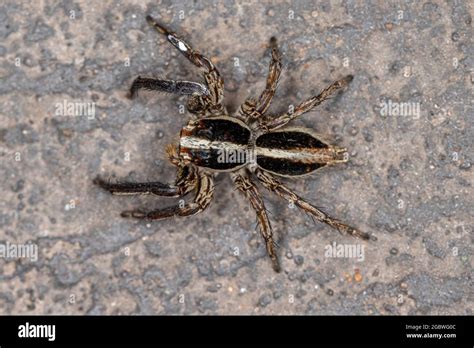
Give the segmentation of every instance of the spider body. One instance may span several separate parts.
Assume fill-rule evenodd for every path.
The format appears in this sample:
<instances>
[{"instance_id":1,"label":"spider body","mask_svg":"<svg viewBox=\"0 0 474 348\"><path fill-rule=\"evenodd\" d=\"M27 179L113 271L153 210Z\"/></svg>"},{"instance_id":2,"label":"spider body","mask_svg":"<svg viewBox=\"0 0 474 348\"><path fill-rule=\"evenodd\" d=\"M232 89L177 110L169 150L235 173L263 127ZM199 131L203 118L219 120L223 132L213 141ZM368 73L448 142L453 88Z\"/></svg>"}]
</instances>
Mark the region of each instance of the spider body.
<instances>
[{"instance_id":1,"label":"spider body","mask_svg":"<svg viewBox=\"0 0 474 348\"><path fill-rule=\"evenodd\" d=\"M227 117L214 117L205 119L191 121L181 131L178 152L186 164L192 163L197 166L216 171L235 171L243 167L255 165L264 170L280 176L299 176L308 174L328 164L345 161L345 149L332 146L320 139L309 130L302 128L291 128L262 134L255 137L251 129L241 121Z\"/></svg>"},{"instance_id":2,"label":"spider body","mask_svg":"<svg viewBox=\"0 0 474 348\"><path fill-rule=\"evenodd\" d=\"M182 197L194 191L193 201L155 210L134 210L121 212L122 217L152 220L166 219L177 216L190 216L205 210L212 200L214 192L213 176L219 172L229 172L238 190L244 194L255 211L259 228L275 271L280 271L272 227L264 203L257 186L252 180L253 176L267 189L311 215L315 219L332 227L345 234L367 240L370 235L333 218L298 195L274 176L297 177L311 173L324 166L347 161L346 150L329 144L309 129L285 127L288 123L317 106L351 82L352 76L347 76L331 84L318 95L310 98L297 106L293 111L270 117L266 112L275 93L282 67L280 55L275 38L270 39L271 59L265 88L258 97L249 97L234 114L230 116L223 102L224 82L217 69L210 60L194 50L181 38L158 23L148 15L146 20L189 60L202 71L205 84L188 81L179 81L137 77L129 90L132 98L140 88L189 96L186 109L194 116L181 130L178 144L168 146L167 151L170 162L178 168L174 184L164 184L160 182L135 183L129 182L110 183L98 177L93 182L114 195L147 194L169 197Z\"/></svg>"}]
</instances>

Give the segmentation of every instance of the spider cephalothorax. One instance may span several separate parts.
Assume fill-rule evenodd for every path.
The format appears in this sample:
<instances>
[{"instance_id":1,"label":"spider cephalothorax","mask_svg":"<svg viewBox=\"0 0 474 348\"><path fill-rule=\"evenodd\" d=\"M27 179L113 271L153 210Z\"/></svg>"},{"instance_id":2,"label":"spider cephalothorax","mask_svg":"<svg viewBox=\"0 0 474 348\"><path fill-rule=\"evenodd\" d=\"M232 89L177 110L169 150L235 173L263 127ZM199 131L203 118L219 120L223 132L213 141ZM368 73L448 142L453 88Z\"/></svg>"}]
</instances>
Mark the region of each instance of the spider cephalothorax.
<instances>
[{"instance_id":1,"label":"spider cephalothorax","mask_svg":"<svg viewBox=\"0 0 474 348\"><path fill-rule=\"evenodd\" d=\"M154 220L193 215L206 209L212 200L214 191L213 176L218 172L230 172L235 185L249 200L256 213L260 230L275 271L280 271L271 224L263 201L257 187L251 179L253 175L266 188L305 211L318 220L331 226L344 233L367 240L369 235L334 219L296 194L273 176L296 177L307 174L327 165L347 161L346 149L330 145L307 128L285 128L289 122L320 104L338 90L348 85L352 79L350 75L333 83L320 93L297 106L294 111L277 116L269 116L265 114L275 93L281 70L281 58L275 38L270 39L272 54L265 90L257 98L249 97L234 115L229 115L223 102L224 84L219 72L209 59L196 52L182 39L156 22L148 15L146 20L169 40L185 57L202 70L206 84L187 81L177 81L138 77L132 84L131 97L140 89L161 91L189 96L187 109L194 116L181 131L178 146L170 145L167 149L169 160L178 168L175 184L169 185L158 182L138 183L112 183L96 178L95 183L114 194L154 194L160 196L181 197L194 190L195 196L192 202L153 211L134 210L122 212L123 217Z\"/></svg>"}]
</instances>

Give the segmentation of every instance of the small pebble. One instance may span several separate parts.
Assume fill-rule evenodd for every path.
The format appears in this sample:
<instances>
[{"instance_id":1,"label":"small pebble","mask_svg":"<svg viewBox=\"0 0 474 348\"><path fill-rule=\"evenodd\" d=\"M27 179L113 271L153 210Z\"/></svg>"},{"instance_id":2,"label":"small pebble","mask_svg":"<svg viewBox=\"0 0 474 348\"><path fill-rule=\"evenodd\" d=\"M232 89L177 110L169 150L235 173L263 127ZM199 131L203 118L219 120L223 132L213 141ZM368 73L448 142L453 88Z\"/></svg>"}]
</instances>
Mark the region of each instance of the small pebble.
<instances>
[{"instance_id":1,"label":"small pebble","mask_svg":"<svg viewBox=\"0 0 474 348\"><path fill-rule=\"evenodd\" d=\"M221 288L221 284L217 283L218 284L213 284L209 286L208 285L207 291L212 293L216 293Z\"/></svg>"},{"instance_id":2,"label":"small pebble","mask_svg":"<svg viewBox=\"0 0 474 348\"><path fill-rule=\"evenodd\" d=\"M308 293L305 290L301 289L299 289L295 295L296 298L302 298Z\"/></svg>"},{"instance_id":3,"label":"small pebble","mask_svg":"<svg viewBox=\"0 0 474 348\"><path fill-rule=\"evenodd\" d=\"M301 266L304 262L304 257L300 255L296 255L294 258L294 263L299 266Z\"/></svg>"},{"instance_id":4,"label":"small pebble","mask_svg":"<svg viewBox=\"0 0 474 348\"><path fill-rule=\"evenodd\" d=\"M358 134L358 127L354 126L351 126L349 129L349 134L352 136L354 136Z\"/></svg>"},{"instance_id":5,"label":"small pebble","mask_svg":"<svg viewBox=\"0 0 474 348\"><path fill-rule=\"evenodd\" d=\"M354 280L357 282L361 282L363 278L361 274L357 269L354 275Z\"/></svg>"},{"instance_id":6,"label":"small pebble","mask_svg":"<svg viewBox=\"0 0 474 348\"><path fill-rule=\"evenodd\" d=\"M261 296L259 300L259 306L264 308L265 307L269 305L272 301L271 295L265 294Z\"/></svg>"},{"instance_id":7,"label":"small pebble","mask_svg":"<svg viewBox=\"0 0 474 348\"><path fill-rule=\"evenodd\" d=\"M25 181L23 179L19 179L21 180L18 180L12 188L12 190L13 192L17 192L21 191L24 187Z\"/></svg>"},{"instance_id":8,"label":"small pebble","mask_svg":"<svg viewBox=\"0 0 474 348\"><path fill-rule=\"evenodd\" d=\"M278 290L277 290L273 292L273 297L275 300L280 298L282 296L282 292Z\"/></svg>"},{"instance_id":9,"label":"small pebble","mask_svg":"<svg viewBox=\"0 0 474 348\"><path fill-rule=\"evenodd\" d=\"M373 133L368 129L366 128L365 127L362 131L363 136L366 142L372 142L374 139Z\"/></svg>"},{"instance_id":10,"label":"small pebble","mask_svg":"<svg viewBox=\"0 0 474 348\"><path fill-rule=\"evenodd\" d=\"M459 166L460 169L463 170L467 170L471 167L471 163L468 161L463 161Z\"/></svg>"}]
</instances>

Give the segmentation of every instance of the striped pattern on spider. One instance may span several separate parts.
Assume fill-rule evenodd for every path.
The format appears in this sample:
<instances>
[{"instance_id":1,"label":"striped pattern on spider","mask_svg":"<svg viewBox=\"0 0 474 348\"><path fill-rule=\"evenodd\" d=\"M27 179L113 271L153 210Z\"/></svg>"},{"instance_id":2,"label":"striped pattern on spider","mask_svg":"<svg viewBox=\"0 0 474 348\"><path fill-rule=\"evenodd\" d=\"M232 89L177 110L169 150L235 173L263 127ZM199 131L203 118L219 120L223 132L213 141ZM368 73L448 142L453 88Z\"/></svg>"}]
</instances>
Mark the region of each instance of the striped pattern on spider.
<instances>
[{"instance_id":1,"label":"striped pattern on spider","mask_svg":"<svg viewBox=\"0 0 474 348\"><path fill-rule=\"evenodd\" d=\"M167 208L152 211L136 210L122 212L122 217L152 220L159 220L179 216L190 216L206 210L213 198L214 190L213 177L219 172L229 172L236 187L246 196L257 215L258 225L274 270L278 272L282 269L279 263L271 225L266 209L258 188L251 178L256 178L264 187L308 213L318 221L325 223L343 233L366 240L371 236L331 217L292 191L276 177L300 177L311 173L324 166L347 161L347 150L331 145L306 128L285 127L293 120L314 108L351 82L352 76L347 76L331 84L319 94L298 105L294 111L275 116L265 115L275 93L282 68L281 57L275 38L270 39L271 59L265 88L259 96L248 98L234 115L229 115L224 104L224 82L218 70L210 60L196 51L180 37L155 21L150 15L146 20L189 60L202 71L205 83L137 77L131 87L131 97L135 96L137 91L141 89L188 95L187 109L194 117L181 129L179 144L167 146L168 159L178 168L175 183L170 185L157 182L135 183L128 182L112 183L100 178L95 178L94 183L113 194L151 194L170 197L181 197L194 190L194 199L182 205L174 205Z\"/></svg>"}]
</instances>

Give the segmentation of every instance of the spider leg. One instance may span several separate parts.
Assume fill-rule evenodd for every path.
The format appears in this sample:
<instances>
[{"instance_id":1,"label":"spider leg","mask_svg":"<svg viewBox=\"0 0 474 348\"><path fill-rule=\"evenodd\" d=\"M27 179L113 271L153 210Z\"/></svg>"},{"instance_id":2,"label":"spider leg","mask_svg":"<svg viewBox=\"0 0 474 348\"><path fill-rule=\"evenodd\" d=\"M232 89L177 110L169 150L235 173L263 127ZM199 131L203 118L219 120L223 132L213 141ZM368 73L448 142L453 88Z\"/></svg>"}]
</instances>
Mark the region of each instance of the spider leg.
<instances>
[{"instance_id":1,"label":"spider leg","mask_svg":"<svg viewBox=\"0 0 474 348\"><path fill-rule=\"evenodd\" d=\"M127 195L150 194L161 196L174 197L180 197L185 195L195 187L196 181L196 176L193 167L183 166L178 168L175 184L173 185L165 184L158 182L135 183L129 182L125 182L111 183L97 176L94 180L93 183L99 186L103 189L115 195Z\"/></svg>"},{"instance_id":2,"label":"spider leg","mask_svg":"<svg viewBox=\"0 0 474 348\"><path fill-rule=\"evenodd\" d=\"M192 49L191 46L176 34L170 31L160 24L155 21L150 15L146 17L147 22L151 25L160 33L166 36L168 41L175 47L192 63L203 71L204 78L208 86L209 94L203 97L205 103L210 107L211 111L216 112L224 110L226 108L222 105L224 94L224 83L218 70L210 60L198 52Z\"/></svg>"},{"instance_id":3,"label":"spider leg","mask_svg":"<svg viewBox=\"0 0 474 348\"><path fill-rule=\"evenodd\" d=\"M272 37L270 40L271 50L271 59L265 88L257 99L252 98L248 98L240 108L239 114L248 118L258 118L266 112L276 91L277 86L281 73L282 67L281 58L281 54L279 51L276 38Z\"/></svg>"},{"instance_id":4,"label":"spider leg","mask_svg":"<svg viewBox=\"0 0 474 348\"><path fill-rule=\"evenodd\" d=\"M352 81L353 77L352 75L349 75L333 83L326 88L318 95L309 99L298 105L292 113L288 112L273 119L261 123L259 128L266 131L270 131L284 126L296 118L309 111L326 100L332 95L340 89L345 87Z\"/></svg>"},{"instance_id":5,"label":"spider leg","mask_svg":"<svg viewBox=\"0 0 474 348\"><path fill-rule=\"evenodd\" d=\"M273 234L272 229L263 200L255 184L251 181L249 177L237 173L232 174L234 183L239 190L246 195L256 213L261 234L265 242L266 246L267 252L272 261L273 269L277 272L281 271L275 248L275 243L273 239Z\"/></svg>"},{"instance_id":6,"label":"spider leg","mask_svg":"<svg viewBox=\"0 0 474 348\"><path fill-rule=\"evenodd\" d=\"M196 214L203 211L210 203L212 199L214 190L214 186L212 178L210 175L201 173L195 184L196 194L194 200L190 202L148 212L146 212L139 210L125 211L121 213L122 217L151 220L160 220L176 216L188 216Z\"/></svg>"},{"instance_id":7,"label":"spider leg","mask_svg":"<svg viewBox=\"0 0 474 348\"><path fill-rule=\"evenodd\" d=\"M297 206L307 212L317 220L326 224L336 229L343 234L345 233L365 240L370 240L370 235L347 225L331 217L316 207L312 205L296 194L271 175L259 169L255 169L255 174L260 181L266 188L275 193L285 200L293 202Z\"/></svg>"},{"instance_id":8,"label":"spider leg","mask_svg":"<svg viewBox=\"0 0 474 348\"><path fill-rule=\"evenodd\" d=\"M182 95L209 95L209 91L206 86L202 84L194 82L188 81L184 81L164 80L152 78L140 77L140 76L133 81L130 91L130 97L133 98L136 94L139 89L153 90L162 92L171 93Z\"/></svg>"},{"instance_id":9,"label":"spider leg","mask_svg":"<svg viewBox=\"0 0 474 348\"><path fill-rule=\"evenodd\" d=\"M94 185L95 184L115 195L126 195L149 194L154 194L159 196L178 197L184 195L184 192L178 187L171 185L165 184L158 182L135 183L129 182L110 183L97 177L94 181Z\"/></svg>"}]
</instances>

